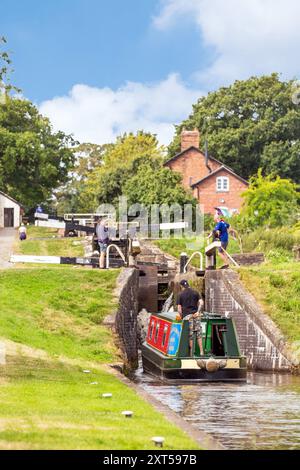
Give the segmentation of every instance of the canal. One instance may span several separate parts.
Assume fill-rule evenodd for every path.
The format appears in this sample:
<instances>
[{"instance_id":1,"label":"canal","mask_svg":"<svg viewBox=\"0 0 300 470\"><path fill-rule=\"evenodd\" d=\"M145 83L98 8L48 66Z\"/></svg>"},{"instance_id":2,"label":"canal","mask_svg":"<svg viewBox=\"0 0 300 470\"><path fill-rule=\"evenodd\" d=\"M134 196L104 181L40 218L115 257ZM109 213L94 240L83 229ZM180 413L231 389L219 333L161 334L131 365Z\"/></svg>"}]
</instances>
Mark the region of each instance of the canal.
<instances>
[{"instance_id":1,"label":"canal","mask_svg":"<svg viewBox=\"0 0 300 470\"><path fill-rule=\"evenodd\" d=\"M193 385L164 385L150 376L144 374L140 368L136 374L135 381L149 393L180 415L193 426L200 430L208 433L218 440L228 449L276 450L300 449L300 377L284 374L248 373L248 379L246 384L239 384L213 383Z\"/></svg>"}]
</instances>

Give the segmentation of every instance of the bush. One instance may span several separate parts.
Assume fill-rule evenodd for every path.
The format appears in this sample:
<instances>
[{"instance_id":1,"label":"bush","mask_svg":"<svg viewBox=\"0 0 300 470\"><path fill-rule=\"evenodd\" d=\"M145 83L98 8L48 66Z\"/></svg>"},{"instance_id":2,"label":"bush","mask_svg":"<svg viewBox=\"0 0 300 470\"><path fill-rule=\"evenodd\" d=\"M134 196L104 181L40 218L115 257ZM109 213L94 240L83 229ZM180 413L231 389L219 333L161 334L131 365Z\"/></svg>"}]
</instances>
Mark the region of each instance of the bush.
<instances>
[{"instance_id":1,"label":"bush","mask_svg":"<svg viewBox=\"0 0 300 470\"><path fill-rule=\"evenodd\" d=\"M281 227L279 228L269 229L263 228L259 228L248 234L243 236L243 245L244 251L263 251L275 260L276 256L279 259L284 257L287 258L287 262L292 256L292 251L294 246L300 244L300 232L296 231L292 228L288 227Z\"/></svg>"},{"instance_id":2,"label":"bush","mask_svg":"<svg viewBox=\"0 0 300 470\"><path fill-rule=\"evenodd\" d=\"M249 188L243 194L245 202L238 221L241 227L251 229L259 227L263 227L273 228L295 223L297 219L299 209L297 187L294 183L287 179L283 179L278 176L269 175L264 177L260 169L258 174L251 178Z\"/></svg>"}]
</instances>

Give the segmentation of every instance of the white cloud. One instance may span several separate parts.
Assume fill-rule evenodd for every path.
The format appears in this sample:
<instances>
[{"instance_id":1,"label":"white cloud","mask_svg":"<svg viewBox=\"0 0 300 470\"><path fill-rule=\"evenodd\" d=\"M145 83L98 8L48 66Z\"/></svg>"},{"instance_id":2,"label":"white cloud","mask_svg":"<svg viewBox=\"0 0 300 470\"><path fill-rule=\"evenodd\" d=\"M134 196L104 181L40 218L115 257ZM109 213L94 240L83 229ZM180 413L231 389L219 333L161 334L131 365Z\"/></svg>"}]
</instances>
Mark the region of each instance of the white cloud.
<instances>
[{"instance_id":1,"label":"white cloud","mask_svg":"<svg viewBox=\"0 0 300 470\"><path fill-rule=\"evenodd\" d=\"M300 0L161 0L162 7L159 15L152 20L156 28L162 30L172 27L186 15L192 18L198 26L201 33L201 40L214 51L211 66L205 70L198 70L197 75L201 82L207 86L214 86L237 79L276 71L282 73L286 77L293 78L300 74L299 52L300 48L300 29L299 25L300 11ZM195 63L196 69L200 69L200 64Z\"/></svg>"},{"instance_id":2,"label":"white cloud","mask_svg":"<svg viewBox=\"0 0 300 470\"><path fill-rule=\"evenodd\" d=\"M111 142L119 135L125 132L134 132L142 129L157 134L161 143L169 145L174 133L174 123L179 122L191 112L192 104L201 96L201 92L189 88L182 82L178 74L171 74L164 80L158 83L146 84L131 82L116 90L109 88L96 88L81 84L75 85L67 96L57 97L42 103L39 108L42 114L49 117L55 129L74 134L75 138L82 142L106 143Z\"/></svg>"}]
</instances>

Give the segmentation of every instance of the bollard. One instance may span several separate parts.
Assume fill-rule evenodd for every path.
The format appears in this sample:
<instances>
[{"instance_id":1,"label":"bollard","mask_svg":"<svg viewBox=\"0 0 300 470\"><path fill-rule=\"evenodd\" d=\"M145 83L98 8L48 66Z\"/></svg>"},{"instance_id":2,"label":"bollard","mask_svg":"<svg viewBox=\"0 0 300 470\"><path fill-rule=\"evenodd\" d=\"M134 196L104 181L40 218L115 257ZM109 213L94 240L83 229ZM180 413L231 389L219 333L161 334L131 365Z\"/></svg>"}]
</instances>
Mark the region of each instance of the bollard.
<instances>
[{"instance_id":1,"label":"bollard","mask_svg":"<svg viewBox=\"0 0 300 470\"><path fill-rule=\"evenodd\" d=\"M156 436L151 439L155 444L157 447L161 447L162 449L163 445L163 444L165 440L165 438L163 437Z\"/></svg>"},{"instance_id":2,"label":"bollard","mask_svg":"<svg viewBox=\"0 0 300 470\"><path fill-rule=\"evenodd\" d=\"M131 411L123 411L121 414L127 418L131 418L133 416L133 412Z\"/></svg>"},{"instance_id":3,"label":"bollard","mask_svg":"<svg viewBox=\"0 0 300 470\"><path fill-rule=\"evenodd\" d=\"M184 253L181 253L180 258L180 273L183 274L185 273L185 267L188 261L188 257L186 253L182 252Z\"/></svg>"},{"instance_id":4,"label":"bollard","mask_svg":"<svg viewBox=\"0 0 300 470\"><path fill-rule=\"evenodd\" d=\"M112 393L104 393L100 396L102 396L102 398L111 398L112 397Z\"/></svg>"}]
</instances>

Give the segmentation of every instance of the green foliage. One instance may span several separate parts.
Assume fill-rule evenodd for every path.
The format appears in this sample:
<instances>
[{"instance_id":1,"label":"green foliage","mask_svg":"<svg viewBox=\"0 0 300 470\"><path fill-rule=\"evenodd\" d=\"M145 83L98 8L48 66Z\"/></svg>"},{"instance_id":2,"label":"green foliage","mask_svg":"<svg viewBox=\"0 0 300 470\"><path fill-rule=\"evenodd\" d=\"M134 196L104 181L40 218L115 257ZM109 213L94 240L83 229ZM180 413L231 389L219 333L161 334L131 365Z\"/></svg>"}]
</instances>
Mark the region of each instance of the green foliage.
<instances>
[{"instance_id":1,"label":"green foliage","mask_svg":"<svg viewBox=\"0 0 300 470\"><path fill-rule=\"evenodd\" d=\"M267 252L270 250L282 250L287 251L291 253L294 246L300 244L300 231L296 231L290 227L285 226L279 228L269 229L263 228L259 228L247 234L243 234L243 243L244 251L262 251Z\"/></svg>"},{"instance_id":2,"label":"green foliage","mask_svg":"<svg viewBox=\"0 0 300 470\"><path fill-rule=\"evenodd\" d=\"M239 268L240 276L245 286L255 297L263 307L265 311L279 327L289 342L294 351L299 354L300 322L300 299L299 295L300 289L300 263L290 261L283 264L284 260L282 256L281 258L276 257L262 266L250 268ZM274 250L278 255L281 250ZM282 264L278 263L279 259Z\"/></svg>"},{"instance_id":3,"label":"green foliage","mask_svg":"<svg viewBox=\"0 0 300 470\"><path fill-rule=\"evenodd\" d=\"M89 143L83 143L76 146L73 150L76 158L75 163L71 171L70 177L68 182L55 191L55 200L52 204L52 210L54 210L60 215L77 212L82 210L84 211L88 210L92 212L95 206L95 202L88 200L86 193L83 188L85 188L88 178L90 178L95 169L103 165L103 159L110 146L109 144L101 145Z\"/></svg>"},{"instance_id":4,"label":"green foliage","mask_svg":"<svg viewBox=\"0 0 300 470\"><path fill-rule=\"evenodd\" d=\"M299 157L300 145L300 107L292 103L294 81L280 81L278 74L273 74L269 76L255 77L242 81L237 81L229 87L223 87L205 97L200 98L193 107L193 111L189 118L176 127L176 135L169 149L169 158L173 156L180 151L180 135L183 127L189 129L198 128L201 134L201 144L203 152L206 139L211 155L233 168L238 174L247 179L254 174L261 168L267 173L274 172L284 178L288 178L300 183L300 161Z\"/></svg>"},{"instance_id":5,"label":"green foliage","mask_svg":"<svg viewBox=\"0 0 300 470\"><path fill-rule=\"evenodd\" d=\"M210 232L211 232L216 224L214 220L214 217L210 214L204 214L204 230Z\"/></svg>"},{"instance_id":6,"label":"green foliage","mask_svg":"<svg viewBox=\"0 0 300 470\"><path fill-rule=\"evenodd\" d=\"M116 143L110 147L104 158L104 165L96 169L89 180L87 185L95 195L98 203L111 203L116 204L119 196L124 195L124 187L127 183L129 179L135 175L141 165L145 162L157 161L162 163L162 156L163 148L159 146L156 137L150 134L139 131L136 135L132 134L125 134L117 139Z\"/></svg>"},{"instance_id":7,"label":"green foliage","mask_svg":"<svg viewBox=\"0 0 300 470\"><path fill-rule=\"evenodd\" d=\"M296 185L289 180L270 175L264 177L260 169L257 175L251 178L249 188L245 191L243 195L245 202L240 215L236 220L238 225L243 229L250 228L252 229L261 226L272 228L285 225L291 224L296 221L298 214L298 197Z\"/></svg>"},{"instance_id":8,"label":"green foliage","mask_svg":"<svg viewBox=\"0 0 300 470\"><path fill-rule=\"evenodd\" d=\"M16 98L7 97L5 103L0 106L0 182L1 188L29 208L40 202L47 200L51 196L52 190L68 180L68 172L74 160L73 152L70 147L74 143L72 138L60 132L53 133L49 121L40 115L36 107L28 101Z\"/></svg>"},{"instance_id":9,"label":"green foliage","mask_svg":"<svg viewBox=\"0 0 300 470\"><path fill-rule=\"evenodd\" d=\"M182 206L188 203L195 204L195 200L191 194L188 194L181 184L181 175L161 166L161 162L158 160L150 160L139 165L138 164L137 170L134 174L124 185L123 190L128 198L128 204L141 203L148 207L152 204L164 204L171 205L176 202Z\"/></svg>"},{"instance_id":10,"label":"green foliage","mask_svg":"<svg viewBox=\"0 0 300 470\"><path fill-rule=\"evenodd\" d=\"M127 195L130 204L139 202L148 205L155 203L159 204L164 203L170 204L175 203L183 204L189 202L195 203L194 198L183 189L180 176L163 167L164 148L159 145L155 136L141 131L135 135L131 133L118 138L115 144L107 145L103 152L101 163L94 166L91 171L85 170L79 180L78 189L76 193L77 209L83 211L94 210L101 204L109 203L117 206L119 196Z\"/></svg>"},{"instance_id":11,"label":"green foliage","mask_svg":"<svg viewBox=\"0 0 300 470\"><path fill-rule=\"evenodd\" d=\"M73 139L61 132L54 133L48 120L40 115L37 108L29 101L16 96L10 96L10 91L19 91L16 87L12 86L9 81L10 66L11 62L8 53L0 50L0 83L5 98L0 100L0 188L18 200L29 209L41 202L45 202L51 196L54 189L65 183L68 179L68 173L74 162L74 156L71 148L74 144ZM6 42L5 38L0 38L0 45Z\"/></svg>"},{"instance_id":12,"label":"green foliage","mask_svg":"<svg viewBox=\"0 0 300 470\"><path fill-rule=\"evenodd\" d=\"M8 95L10 91L14 90L14 91L19 92L21 90L11 84L9 75L13 71L11 68L11 61L9 53L5 50L2 49L7 43L6 39L3 35L0 39L0 100L1 98L1 94Z\"/></svg>"}]
</instances>

